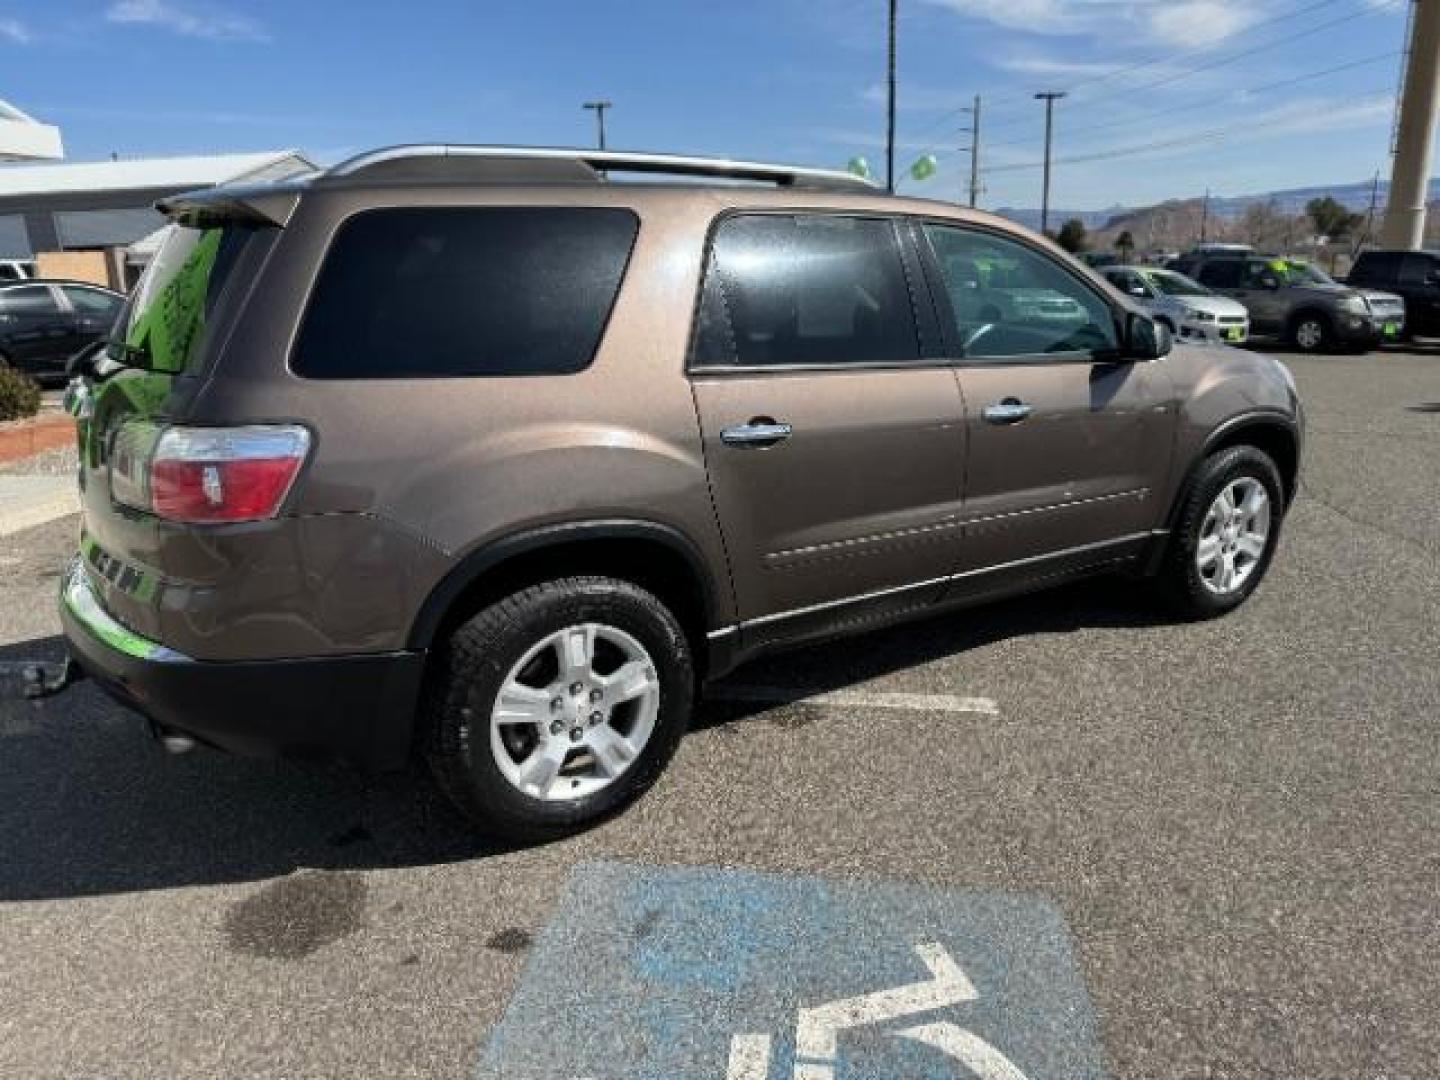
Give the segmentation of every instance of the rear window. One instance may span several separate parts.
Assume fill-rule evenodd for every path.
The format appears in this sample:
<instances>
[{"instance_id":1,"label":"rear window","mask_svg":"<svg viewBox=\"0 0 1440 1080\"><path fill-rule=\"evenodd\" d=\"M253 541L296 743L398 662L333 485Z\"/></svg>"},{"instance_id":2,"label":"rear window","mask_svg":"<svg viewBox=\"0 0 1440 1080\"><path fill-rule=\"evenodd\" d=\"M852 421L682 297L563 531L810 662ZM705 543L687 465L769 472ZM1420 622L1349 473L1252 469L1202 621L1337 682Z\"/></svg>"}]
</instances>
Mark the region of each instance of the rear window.
<instances>
[{"instance_id":1,"label":"rear window","mask_svg":"<svg viewBox=\"0 0 1440 1080\"><path fill-rule=\"evenodd\" d=\"M241 250L254 234L252 227L236 225L203 229L171 225L139 282L123 316L123 342L144 354L144 366L153 371L177 373L188 371L197 355L206 322Z\"/></svg>"},{"instance_id":2,"label":"rear window","mask_svg":"<svg viewBox=\"0 0 1440 1080\"><path fill-rule=\"evenodd\" d=\"M579 371L591 364L619 289L639 225L635 214L621 208L407 208L372 211L353 217L339 231L324 262L292 358L293 371L308 378L398 378L565 374Z\"/></svg>"}]
</instances>

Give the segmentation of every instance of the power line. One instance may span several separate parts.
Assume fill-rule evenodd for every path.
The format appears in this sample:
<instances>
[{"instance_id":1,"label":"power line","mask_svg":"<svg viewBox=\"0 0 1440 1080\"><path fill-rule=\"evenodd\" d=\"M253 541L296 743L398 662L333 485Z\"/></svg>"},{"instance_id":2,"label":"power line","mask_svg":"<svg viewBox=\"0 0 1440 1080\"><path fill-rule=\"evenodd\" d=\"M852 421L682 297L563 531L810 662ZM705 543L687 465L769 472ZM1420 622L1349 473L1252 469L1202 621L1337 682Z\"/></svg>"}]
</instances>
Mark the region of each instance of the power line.
<instances>
[{"instance_id":1,"label":"power line","mask_svg":"<svg viewBox=\"0 0 1440 1080\"><path fill-rule=\"evenodd\" d=\"M1398 49L1352 61L1321 70L1255 86L1239 88L1229 93L1233 95L1260 93L1318 79L1363 66L1391 59L1401 54ZM1070 137L1123 127L1127 127L1144 120L1216 106L1217 100L1213 96L1206 99L1158 109L1144 109L1123 119L1072 129L1066 133ZM1030 136L989 142L990 147L1015 145L1031 142Z\"/></svg>"},{"instance_id":2,"label":"power line","mask_svg":"<svg viewBox=\"0 0 1440 1080\"><path fill-rule=\"evenodd\" d=\"M1105 81L1146 68L1171 61L1177 56L1205 51L1214 46L1194 46L1188 49L1174 50L1164 55L1078 80L1068 85L1067 92L1072 92L1078 88ZM1317 0L1312 3L1269 18L1246 28L1247 33L1309 14L1346 0ZM1016 93L991 99L990 110L1004 109L1012 102L1018 105L1028 100L1028 94ZM963 107L951 110L914 133L915 136L923 135L963 112ZM1282 38L1270 44L1279 44L1292 39ZM1353 18L1369 12L1360 12L1348 17Z\"/></svg>"}]
</instances>

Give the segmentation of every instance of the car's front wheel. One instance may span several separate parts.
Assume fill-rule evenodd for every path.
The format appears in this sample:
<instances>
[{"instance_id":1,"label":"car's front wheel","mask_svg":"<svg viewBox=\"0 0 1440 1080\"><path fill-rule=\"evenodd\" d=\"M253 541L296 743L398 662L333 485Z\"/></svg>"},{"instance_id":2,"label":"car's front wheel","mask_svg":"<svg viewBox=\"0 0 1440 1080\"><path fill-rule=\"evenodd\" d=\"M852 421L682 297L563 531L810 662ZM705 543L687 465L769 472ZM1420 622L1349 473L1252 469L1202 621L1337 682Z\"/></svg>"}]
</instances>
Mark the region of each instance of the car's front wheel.
<instances>
[{"instance_id":1,"label":"car's front wheel","mask_svg":"<svg viewBox=\"0 0 1440 1080\"><path fill-rule=\"evenodd\" d=\"M1292 326L1291 337L1298 348L1306 352L1323 352L1331 348L1334 340L1334 334L1329 320L1317 313L1305 313L1298 317Z\"/></svg>"},{"instance_id":2,"label":"car's front wheel","mask_svg":"<svg viewBox=\"0 0 1440 1080\"><path fill-rule=\"evenodd\" d=\"M655 596L627 581L601 577L572 577L534 585L488 606L458 627L438 652L426 694L426 754L439 784L481 830L516 840L544 840L581 829L634 800L654 782L670 758L688 722L694 691L694 670L688 640L674 616Z\"/></svg>"},{"instance_id":3,"label":"car's front wheel","mask_svg":"<svg viewBox=\"0 0 1440 1080\"><path fill-rule=\"evenodd\" d=\"M1268 569L1274 553L1285 508L1283 484L1273 460L1261 450L1252 446L1236 446L1221 451L1204 460L1185 495L1162 572L1162 583L1179 612L1195 619L1219 616L1239 606L1256 590Z\"/></svg>"}]
</instances>

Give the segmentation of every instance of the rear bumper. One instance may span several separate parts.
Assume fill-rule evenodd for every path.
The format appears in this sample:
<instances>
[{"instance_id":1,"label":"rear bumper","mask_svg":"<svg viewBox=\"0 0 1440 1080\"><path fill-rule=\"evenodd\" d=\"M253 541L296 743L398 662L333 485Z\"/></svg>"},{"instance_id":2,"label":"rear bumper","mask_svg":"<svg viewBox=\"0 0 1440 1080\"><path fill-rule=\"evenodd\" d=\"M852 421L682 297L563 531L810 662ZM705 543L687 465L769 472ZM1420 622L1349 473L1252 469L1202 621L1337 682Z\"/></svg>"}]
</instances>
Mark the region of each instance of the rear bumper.
<instances>
[{"instance_id":1,"label":"rear bumper","mask_svg":"<svg viewBox=\"0 0 1440 1080\"><path fill-rule=\"evenodd\" d=\"M89 676L114 699L162 727L182 732L214 747L245 756L341 757L377 771L403 767L408 759L424 663L424 653L406 652L256 661L197 661L132 633L105 612L90 585L84 565L77 559L64 577L59 615L71 654Z\"/></svg>"}]
</instances>

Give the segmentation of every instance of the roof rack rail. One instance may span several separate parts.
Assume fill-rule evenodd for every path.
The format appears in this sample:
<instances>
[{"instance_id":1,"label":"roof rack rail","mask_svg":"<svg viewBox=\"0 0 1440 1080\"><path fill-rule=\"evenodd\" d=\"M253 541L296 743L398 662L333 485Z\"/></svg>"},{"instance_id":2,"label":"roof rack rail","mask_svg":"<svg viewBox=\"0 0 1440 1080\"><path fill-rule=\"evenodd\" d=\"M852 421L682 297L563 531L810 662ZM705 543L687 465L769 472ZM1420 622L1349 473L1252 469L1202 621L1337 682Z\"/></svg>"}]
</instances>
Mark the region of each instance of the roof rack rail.
<instances>
[{"instance_id":1,"label":"roof rack rail","mask_svg":"<svg viewBox=\"0 0 1440 1080\"><path fill-rule=\"evenodd\" d=\"M455 178L493 182L602 182L608 173L619 172L756 181L787 187L877 193L878 187L867 179L842 171L701 157L559 148L485 145L418 144L389 147L355 156L327 170L324 177L339 179L379 173L395 178Z\"/></svg>"}]
</instances>

